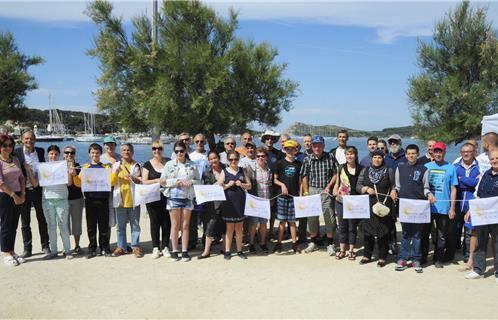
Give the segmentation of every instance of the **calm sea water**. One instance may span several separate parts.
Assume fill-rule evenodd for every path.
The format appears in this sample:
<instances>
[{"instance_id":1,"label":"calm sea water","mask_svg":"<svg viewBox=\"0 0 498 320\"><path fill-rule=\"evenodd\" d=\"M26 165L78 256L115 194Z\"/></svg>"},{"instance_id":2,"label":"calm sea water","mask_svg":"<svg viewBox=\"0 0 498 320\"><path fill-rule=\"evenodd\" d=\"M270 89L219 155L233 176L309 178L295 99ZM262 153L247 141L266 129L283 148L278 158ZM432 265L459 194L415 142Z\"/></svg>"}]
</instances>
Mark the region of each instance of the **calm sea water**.
<instances>
[{"instance_id":1,"label":"calm sea water","mask_svg":"<svg viewBox=\"0 0 498 320\"><path fill-rule=\"evenodd\" d=\"M88 162L89 159L88 154L88 146L92 143L70 141L56 143L38 142L37 141L36 146L44 148L46 150L49 145L54 144L58 145L61 149L67 145L72 145L77 148L76 157L77 162L82 163ZM149 145L134 145L135 150L134 159L140 163L144 163L152 157L151 146ZM360 155L360 159L364 157L368 152L367 149L366 138L350 138L347 145L352 145L357 147ZM451 162L459 156L459 145L456 146L452 145L448 145L447 148L446 160ZM426 151L424 141L407 139L402 141L403 146L413 143L417 144L421 150L420 155L425 154ZM329 150L337 145L337 141L333 138L326 138L326 146L325 150ZM169 157L171 156L173 144L166 144L164 154ZM257 139L255 141L258 146L263 144ZM302 139L295 139L301 143L302 143ZM275 146L280 149L280 145L278 144ZM240 145L240 141L238 141L236 145ZM119 152L119 144L116 151Z\"/></svg>"}]
</instances>

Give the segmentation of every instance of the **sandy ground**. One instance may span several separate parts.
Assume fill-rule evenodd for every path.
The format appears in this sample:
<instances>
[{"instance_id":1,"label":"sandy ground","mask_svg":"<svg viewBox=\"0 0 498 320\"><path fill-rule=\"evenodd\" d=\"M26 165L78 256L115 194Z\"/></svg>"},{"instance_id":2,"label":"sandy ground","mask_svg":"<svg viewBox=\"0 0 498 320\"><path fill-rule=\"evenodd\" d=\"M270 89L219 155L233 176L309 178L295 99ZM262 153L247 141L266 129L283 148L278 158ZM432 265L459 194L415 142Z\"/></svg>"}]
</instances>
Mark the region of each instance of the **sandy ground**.
<instances>
[{"instance_id":1,"label":"sandy ground","mask_svg":"<svg viewBox=\"0 0 498 320\"><path fill-rule=\"evenodd\" d=\"M147 253L144 258L138 259L131 255L114 258L97 257L90 260L80 258L69 261L62 259L42 261L35 215L32 219L35 255L24 264L16 268L0 266L0 318L498 318L498 286L489 267L485 279L465 280L464 274L458 271L458 264L447 265L442 271L431 265L425 268L423 274L417 274L411 269L395 273L393 260L382 270L373 263L362 266L357 261L338 261L322 250L309 254L252 255L246 261L234 256L231 261L225 261L216 247L216 255L204 260L193 259L189 262L173 262L165 258L152 260L148 215L142 210L141 221L143 246ZM18 230L16 252L22 252L22 237ZM113 229L111 242L115 243L116 233ZM87 245L87 237L83 235L82 244ZM197 250L191 253L196 256L201 252Z\"/></svg>"}]
</instances>

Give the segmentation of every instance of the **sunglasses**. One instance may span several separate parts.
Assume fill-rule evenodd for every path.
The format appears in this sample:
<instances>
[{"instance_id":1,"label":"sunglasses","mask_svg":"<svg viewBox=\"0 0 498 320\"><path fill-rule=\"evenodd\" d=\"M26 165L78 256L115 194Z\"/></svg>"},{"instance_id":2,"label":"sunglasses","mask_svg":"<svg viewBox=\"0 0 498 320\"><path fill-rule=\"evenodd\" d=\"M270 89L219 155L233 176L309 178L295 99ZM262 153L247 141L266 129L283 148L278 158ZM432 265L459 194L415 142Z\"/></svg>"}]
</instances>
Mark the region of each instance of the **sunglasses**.
<instances>
[{"instance_id":1,"label":"sunglasses","mask_svg":"<svg viewBox=\"0 0 498 320\"><path fill-rule=\"evenodd\" d=\"M64 151L64 154L69 155L75 155L75 151Z\"/></svg>"},{"instance_id":2,"label":"sunglasses","mask_svg":"<svg viewBox=\"0 0 498 320\"><path fill-rule=\"evenodd\" d=\"M206 142L203 140L196 140L195 143L197 144L201 144L202 142L202 144Z\"/></svg>"},{"instance_id":3,"label":"sunglasses","mask_svg":"<svg viewBox=\"0 0 498 320\"><path fill-rule=\"evenodd\" d=\"M179 149L175 150L174 151L175 154L181 153L184 153L185 151L185 149L177 150Z\"/></svg>"},{"instance_id":4,"label":"sunglasses","mask_svg":"<svg viewBox=\"0 0 498 320\"><path fill-rule=\"evenodd\" d=\"M266 137L265 140L269 141L268 140L274 141L274 138L270 137Z\"/></svg>"},{"instance_id":5,"label":"sunglasses","mask_svg":"<svg viewBox=\"0 0 498 320\"><path fill-rule=\"evenodd\" d=\"M264 155L257 155L256 158L266 158L266 156Z\"/></svg>"},{"instance_id":6,"label":"sunglasses","mask_svg":"<svg viewBox=\"0 0 498 320\"><path fill-rule=\"evenodd\" d=\"M161 151L164 149L161 147L152 147L152 150L154 151L158 150Z\"/></svg>"},{"instance_id":7,"label":"sunglasses","mask_svg":"<svg viewBox=\"0 0 498 320\"><path fill-rule=\"evenodd\" d=\"M232 158L228 159L230 162L237 161L239 161L239 158Z\"/></svg>"},{"instance_id":8,"label":"sunglasses","mask_svg":"<svg viewBox=\"0 0 498 320\"><path fill-rule=\"evenodd\" d=\"M1 145L3 148L12 148L13 146L13 144L9 143L5 143Z\"/></svg>"},{"instance_id":9,"label":"sunglasses","mask_svg":"<svg viewBox=\"0 0 498 320\"><path fill-rule=\"evenodd\" d=\"M183 142L190 141L190 138L186 138L185 139L181 139L179 140Z\"/></svg>"},{"instance_id":10,"label":"sunglasses","mask_svg":"<svg viewBox=\"0 0 498 320\"><path fill-rule=\"evenodd\" d=\"M234 145L236 144L232 142L229 142L225 143L225 145Z\"/></svg>"},{"instance_id":11,"label":"sunglasses","mask_svg":"<svg viewBox=\"0 0 498 320\"><path fill-rule=\"evenodd\" d=\"M378 147L377 150L385 150L385 147Z\"/></svg>"}]
</instances>

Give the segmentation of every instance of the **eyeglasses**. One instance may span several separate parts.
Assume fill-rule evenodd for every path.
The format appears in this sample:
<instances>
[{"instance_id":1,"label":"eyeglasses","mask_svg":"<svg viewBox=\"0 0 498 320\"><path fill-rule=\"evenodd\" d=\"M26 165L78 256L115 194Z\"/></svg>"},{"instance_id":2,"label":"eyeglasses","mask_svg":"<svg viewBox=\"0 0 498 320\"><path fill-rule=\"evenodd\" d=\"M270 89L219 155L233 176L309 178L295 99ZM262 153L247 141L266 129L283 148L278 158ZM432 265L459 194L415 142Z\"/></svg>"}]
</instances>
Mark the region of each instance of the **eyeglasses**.
<instances>
[{"instance_id":1,"label":"eyeglasses","mask_svg":"<svg viewBox=\"0 0 498 320\"><path fill-rule=\"evenodd\" d=\"M231 142L226 142L225 145L235 145L235 143Z\"/></svg>"},{"instance_id":2,"label":"eyeglasses","mask_svg":"<svg viewBox=\"0 0 498 320\"><path fill-rule=\"evenodd\" d=\"M176 154L180 153L184 153L185 151L185 149L178 149L174 150L175 155Z\"/></svg>"},{"instance_id":3,"label":"eyeglasses","mask_svg":"<svg viewBox=\"0 0 498 320\"><path fill-rule=\"evenodd\" d=\"M377 147L377 150L385 150L385 147Z\"/></svg>"},{"instance_id":4,"label":"eyeglasses","mask_svg":"<svg viewBox=\"0 0 498 320\"><path fill-rule=\"evenodd\" d=\"M206 142L203 140L196 140L195 143L198 144L202 144Z\"/></svg>"},{"instance_id":5,"label":"eyeglasses","mask_svg":"<svg viewBox=\"0 0 498 320\"><path fill-rule=\"evenodd\" d=\"M183 138L185 139L181 139L179 140L183 142L190 141L190 138Z\"/></svg>"},{"instance_id":6,"label":"eyeglasses","mask_svg":"<svg viewBox=\"0 0 498 320\"><path fill-rule=\"evenodd\" d=\"M256 158L266 158L266 156L264 155L257 155Z\"/></svg>"},{"instance_id":7,"label":"eyeglasses","mask_svg":"<svg viewBox=\"0 0 498 320\"><path fill-rule=\"evenodd\" d=\"M3 148L12 148L13 146L13 144L9 143L5 143L1 145Z\"/></svg>"},{"instance_id":8,"label":"eyeglasses","mask_svg":"<svg viewBox=\"0 0 498 320\"><path fill-rule=\"evenodd\" d=\"M75 155L75 151L64 151L64 154L69 155Z\"/></svg>"},{"instance_id":9,"label":"eyeglasses","mask_svg":"<svg viewBox=\"0 0 498 320\"><path fill-rule=\"evenodd\" d=\"M228 159L230 162L237 161L239 161L239 158L232 158Z\"/></svg>"},{"instance_id":10,"label":"eyeglasses","mask_svg":"<svg viewBox=\"0 0 498 320\"><path fill-rule=\"evenodd\" d=\"M152 147L152 150L154 151L158 150L161 151L164 149L161 147Z\"/></svg>"},{"instance_id":11,"label":"eyeglasses","mask_svg":"<svg viewBox=\"0 0 498 320\"><path fill-rule=\"evenodd\" d=\"M267 137L264 139L268 141L269 140L274 141L274 138L272 137Z\"/></svg>"}]
</instances>

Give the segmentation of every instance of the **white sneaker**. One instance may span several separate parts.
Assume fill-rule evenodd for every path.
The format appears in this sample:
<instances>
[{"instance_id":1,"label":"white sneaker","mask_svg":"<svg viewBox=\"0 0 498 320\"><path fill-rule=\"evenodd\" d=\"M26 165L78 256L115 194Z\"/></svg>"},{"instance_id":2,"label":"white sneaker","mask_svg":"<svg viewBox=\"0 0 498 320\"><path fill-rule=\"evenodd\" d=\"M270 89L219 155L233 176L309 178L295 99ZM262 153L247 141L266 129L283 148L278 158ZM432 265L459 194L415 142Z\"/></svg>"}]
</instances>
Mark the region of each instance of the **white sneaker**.
<instances>
[{"instance_id":1,"label":"white sneaker","mask_svg":"<svg viewBox=\"0 0 498 320\"><path fill-rule=\"evenodd\" d=\"M162 250L162 254L163 256L168 258L171 257L171 254L168 247L166 247Z\"/></svg>"},{"instance_id":2,"label":"white sneaker","mask_svg":"<svg viewBox=\"0 0 498 320\"><path fill-rule=\"evenodd\" d=\"M25 262L26 260L15 253L13 255L14 259L16 259L19 264L21 264Z\"/></svg>"},{"instance_id":3,"label":"white sneaker","mask_svg":"<svg viewBox=\"0 0 498 320\"><path fill-rule=\"evenodd\" d=\"M318 250L318 248L316 244L312 242L310 242L306 248L304 250L305 253L310 253L316 250Z\"/></svg>"},{"instance_id":4,"label":"white sneaker","mask_svg":"<svg viewBox=\"0 0 498 320\"><path fill-rule=\"evenodd\" d=\"M334 245L331 244L327 246L327 252L329 255L330 256L335 256L336 252L335 251Z\"/></svg>"},{"instance_id":5,"label":"white sneaker","mask_svg":"<svg viewBox=\"0 0 498 320\"><path fill-rule=\"evenodd\" d=\"M20 263L12 256L4 256L4 264L7 266L19 266Z\"/></svg>"},{"instance_id":6,"label":"white sneaker","mask_svg":"<svg viewBox=\"0 0 498 320\"><path fill-rule=\"evenodd\" d=\"M483 278L483 275L481 275L475 272L476 271L472 271L466 275L465 278L468 279L476 279Z\"/></svg>"},{"instance_id":7,"label":"white sneaker","mask_svg":"<svg viewBox=\"0 0 498 320\"><path fill-rule=\"evenodd\" d=\"M161 253L158 247L154 247L153 249L152 256L153 259L158 259L161 255Z\"/></svg>"}]
</instances>

